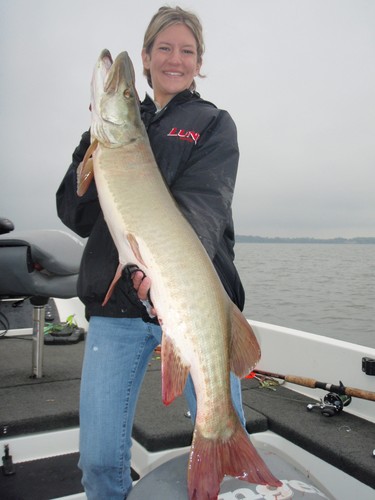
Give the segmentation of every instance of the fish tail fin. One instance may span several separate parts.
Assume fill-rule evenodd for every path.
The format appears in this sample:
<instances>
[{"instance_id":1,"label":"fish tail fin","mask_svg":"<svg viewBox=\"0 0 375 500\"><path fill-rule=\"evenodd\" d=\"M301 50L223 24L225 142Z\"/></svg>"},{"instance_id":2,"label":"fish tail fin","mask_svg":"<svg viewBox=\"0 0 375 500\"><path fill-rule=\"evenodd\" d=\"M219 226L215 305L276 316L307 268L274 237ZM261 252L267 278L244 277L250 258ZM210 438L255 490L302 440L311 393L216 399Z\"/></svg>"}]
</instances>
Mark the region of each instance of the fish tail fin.
<instances>
[{"instance_id":1,"label":"fish tail fin","mask_svg":"<svg viewBox=\"0 0 375 500\"><path fill-rule=\"evenodd\" d=\"M193 441L190 454L188 470L188 484L189 500L216 500L220 490L220 485L225 475L231 476L252 483L277 487L282 486L282 482L275 478L251 442L246 432L237 418L234 431L229 438L220 438L215 440L206 438L202 435L197 427L194 432Z\"/></svg>"}]
</instances>

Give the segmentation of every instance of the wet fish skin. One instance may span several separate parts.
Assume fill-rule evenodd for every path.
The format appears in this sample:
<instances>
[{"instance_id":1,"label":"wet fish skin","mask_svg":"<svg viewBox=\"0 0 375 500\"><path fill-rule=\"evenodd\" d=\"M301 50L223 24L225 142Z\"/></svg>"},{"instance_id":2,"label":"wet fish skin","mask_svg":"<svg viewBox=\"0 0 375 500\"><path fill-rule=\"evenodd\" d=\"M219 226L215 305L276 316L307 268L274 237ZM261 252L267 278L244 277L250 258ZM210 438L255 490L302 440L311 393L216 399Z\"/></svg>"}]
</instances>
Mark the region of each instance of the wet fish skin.
<instances>
[{"instance_id":1,"label":"wet fish skin","mask_svg":"<svg viewBox=\"0 0 375 500\"><path fill-rule=\"evenodd\" d=\"M251 371L260 358L260 349L252 329L240 311L230 300L223 287L211 261L195 232L179 210L164 181L155 161L140 114L138 96L135 88L133 67L127 52L120 53L113 64L109 51L104 50L99 57L92 79L92 118L91 133L93 143L82 167L78 185L78 194L83 195L92 177L93 170L101 208L119 254L119 267L105 299L107 301L125 265L136 264L151 280L151 299L156 308L162 331L162 396L164 404L169 404L183 392L187 377L191 373L197 396L197 413L188 469L189 499L217 499L223 475L230 475L252 482L277 486L281 484L271 473L252 445L237 416L232 404L230 390L230 369L241 378Z\"/></svg>"}]
</instances>

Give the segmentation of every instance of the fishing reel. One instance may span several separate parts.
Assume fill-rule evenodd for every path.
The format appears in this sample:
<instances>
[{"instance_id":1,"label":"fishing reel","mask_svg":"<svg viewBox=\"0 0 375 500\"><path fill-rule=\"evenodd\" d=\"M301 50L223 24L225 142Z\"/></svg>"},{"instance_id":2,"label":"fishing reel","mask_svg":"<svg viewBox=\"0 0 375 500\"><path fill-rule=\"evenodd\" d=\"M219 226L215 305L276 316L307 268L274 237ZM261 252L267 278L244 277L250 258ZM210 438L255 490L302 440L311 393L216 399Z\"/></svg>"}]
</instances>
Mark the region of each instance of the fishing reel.
<instances>
[{"instance_id":1,"label":"fishing reel","mask_svg":"<svg viewBox=\"0 0 375 500\"><path fill-rule=\"evenodd\" d=\"M322 415L327 417L331 417L338 414L342 411L344 407L349 405L351 402L351 396L344 395L340 395L333 392L329 392L324 396L323 400L321 399L319 403L311 404L311 403L307 405L307 410L310 411L316 408L320 409Z\"/></svg>"}]
</instances>

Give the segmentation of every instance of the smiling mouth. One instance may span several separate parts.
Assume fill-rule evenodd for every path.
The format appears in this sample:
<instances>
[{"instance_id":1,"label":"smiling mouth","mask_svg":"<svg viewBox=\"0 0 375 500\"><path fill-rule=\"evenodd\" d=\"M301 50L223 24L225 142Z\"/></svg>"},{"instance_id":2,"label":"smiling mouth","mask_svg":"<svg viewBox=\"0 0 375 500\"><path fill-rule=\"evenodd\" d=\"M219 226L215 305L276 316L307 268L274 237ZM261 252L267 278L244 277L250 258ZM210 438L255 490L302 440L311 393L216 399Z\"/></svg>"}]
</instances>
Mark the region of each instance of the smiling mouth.
<instances>
[{"instance_id":1,"label":"smiling mouth","mask_svg":"<svg viewBox=\"0 0 375 500\"><path fill-rule=\"evenodd\" d=\"M183 74L179 72L166 72L168 71L164 72L165 75L175 77L179 77L183 76Z\"/></svg>"}]
</instances>

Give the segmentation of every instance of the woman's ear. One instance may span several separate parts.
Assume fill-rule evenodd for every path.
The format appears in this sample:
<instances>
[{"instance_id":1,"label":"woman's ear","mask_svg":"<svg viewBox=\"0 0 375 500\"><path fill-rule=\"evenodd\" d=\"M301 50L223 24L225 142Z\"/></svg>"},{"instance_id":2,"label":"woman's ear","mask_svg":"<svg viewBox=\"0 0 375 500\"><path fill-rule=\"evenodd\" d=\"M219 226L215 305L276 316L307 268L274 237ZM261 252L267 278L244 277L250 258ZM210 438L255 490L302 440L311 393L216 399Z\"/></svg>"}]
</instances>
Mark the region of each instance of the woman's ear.
<instances>
[{"instance_id":1,"label":"woman's ear","mask_svg":"<svg viewBox=\"0 0 375 500\"><path fill-rule=\"evenodd\" d=\"M201 62L197 64L196 69L194 76L198 76L199 75L202 64L202 62Z\"/></svg>"},{"instance_id":2,"label":"woman's ear","mask_svg":"<svg viewBox=\"0 0 375 500\"><path fill-rule=\"evenodd\" d=\"M147 53L145 49L142 49L142 53L141 53L143 65L146 70L150 69L150 57L148 53Z\"/></svg>"}]
</instances>

